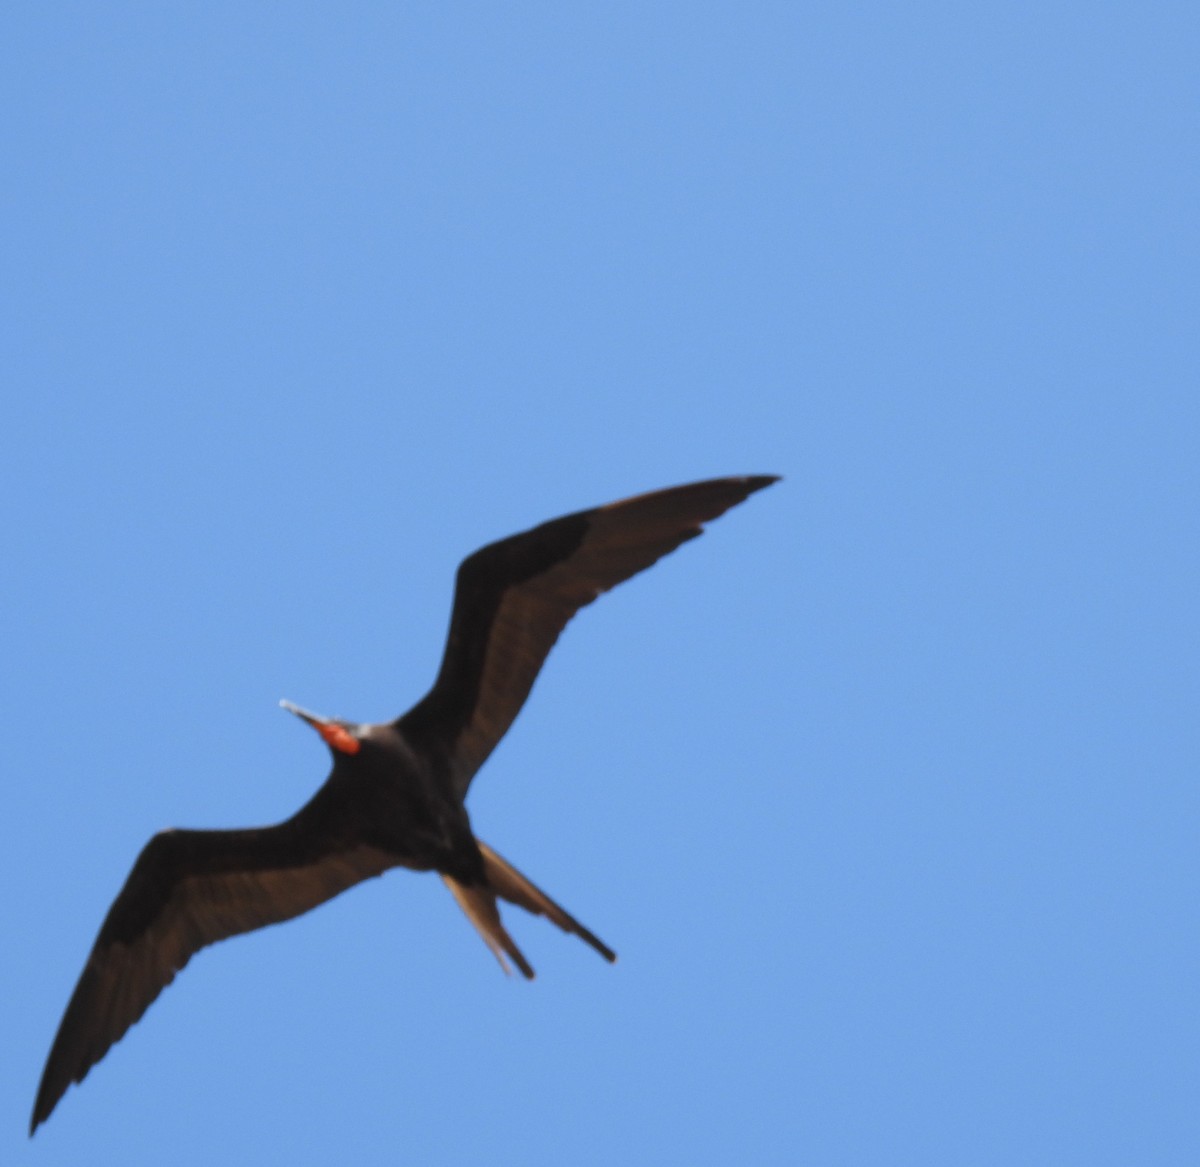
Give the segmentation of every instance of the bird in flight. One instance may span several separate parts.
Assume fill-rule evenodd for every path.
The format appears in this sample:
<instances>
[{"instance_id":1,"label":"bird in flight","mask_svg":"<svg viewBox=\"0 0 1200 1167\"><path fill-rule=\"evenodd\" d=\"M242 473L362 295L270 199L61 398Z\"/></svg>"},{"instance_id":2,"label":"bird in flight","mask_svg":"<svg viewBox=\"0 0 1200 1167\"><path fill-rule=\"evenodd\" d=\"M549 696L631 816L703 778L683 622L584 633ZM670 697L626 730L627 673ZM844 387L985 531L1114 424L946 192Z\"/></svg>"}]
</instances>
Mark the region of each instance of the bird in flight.
<instances>
[{"instance_id":1,"label":"bird in flight","mask_svg":"<svg viewBox=\"0 0 1200 1167\"><path fill-rule=\"evenodd\" d=\"M610 962L617 958L609 947L475 835L464 804L471 780L515 720L551 647L576 611L700 533L703 525L776 480L772 475L709 480L650 493L555 519L476 551L459 566L445 654L433 687L412 709L392 722L365 724L318 716L286 701L280 704L313 727L329 747L334 764L326 782L294 816L274 826L235 830L166 830L146 844L101 927L51 1047L34 1104L29 1134L47 1119L71 1083L79 1083L201 948L221 940L299 916L355 885L394 867L437 871L506 972L510 959L527 979L535 973L501 922L497 902L500 898L575 934Z\"/></svg>"}]
</instances>

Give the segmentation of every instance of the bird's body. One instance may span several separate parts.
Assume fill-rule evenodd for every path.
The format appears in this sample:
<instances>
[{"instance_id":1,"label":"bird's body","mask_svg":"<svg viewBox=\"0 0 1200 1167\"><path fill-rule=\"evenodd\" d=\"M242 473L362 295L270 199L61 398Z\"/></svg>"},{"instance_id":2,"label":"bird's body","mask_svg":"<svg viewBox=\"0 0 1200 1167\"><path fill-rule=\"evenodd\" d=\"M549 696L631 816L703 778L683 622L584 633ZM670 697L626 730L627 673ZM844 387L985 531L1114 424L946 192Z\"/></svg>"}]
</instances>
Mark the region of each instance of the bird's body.
<instances>
[{"instance_id":1,"label":"bird's body","mask_svg":"<svg viewBox=\"0 0 1200 1167\"><path fill-rule=\"evenodd\" d=\"M516 904L579 936L609 961L613 951L474 835L464 803L470 781L518 713L547 654L574 611L694 536L710 520L776 479L760 476L712 480L648 494L557 519L479 550L460 565L444 661L432 689L415 707L395 721L368 725L323 718L283 702L317 730L330 747L334 765L326 782L294 816L274 826L228 831L171 830L155 835L144 848L104 921L58 1030L35 1100L30 1133L47 1118L72 1081L77 1083L138 1018L197 950L218 940L296 917L354 885L394 867L437 871L505 969L509 958L527 978L534 972L500 921L497 898Z\"/></svg>"}]
</instances>

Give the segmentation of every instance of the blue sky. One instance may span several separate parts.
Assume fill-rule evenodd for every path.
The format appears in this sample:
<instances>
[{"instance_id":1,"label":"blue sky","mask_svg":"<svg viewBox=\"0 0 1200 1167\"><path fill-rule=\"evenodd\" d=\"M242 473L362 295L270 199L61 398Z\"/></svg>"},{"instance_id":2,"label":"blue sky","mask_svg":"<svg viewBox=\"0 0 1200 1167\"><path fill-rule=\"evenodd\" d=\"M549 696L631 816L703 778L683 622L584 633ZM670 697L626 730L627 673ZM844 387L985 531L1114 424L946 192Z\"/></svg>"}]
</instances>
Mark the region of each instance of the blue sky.
<instances>
[{"instance_id":1,"label":"blue sky","mask_svg":"<svg viewBox=\"0 0 1200 1167\"><path fill-rule=\"evenodd\" d=\"M3 369L0 719L8 778L0 1160L46 1164L380 1163L1193 1164L1200 1153L1198 655L1198 32L1195 5L647 4L25 5L9 14L0 51ZM480 544L566 511L694 478L753 471L786 476L686 548L592 607L565 634L521 718L471 792L476 829L620 952L615 968L540 920L508 917L539 978L506 982L437 879L395 872L294 923L204 951L28 1144L24 1128L47 1047L101 918L144 840L163 826L245 826L285 817L324 779L324 748L276 700L368 721L394 715L421 695L437 667L456 562Z\"/></svg>"}]
</instances>

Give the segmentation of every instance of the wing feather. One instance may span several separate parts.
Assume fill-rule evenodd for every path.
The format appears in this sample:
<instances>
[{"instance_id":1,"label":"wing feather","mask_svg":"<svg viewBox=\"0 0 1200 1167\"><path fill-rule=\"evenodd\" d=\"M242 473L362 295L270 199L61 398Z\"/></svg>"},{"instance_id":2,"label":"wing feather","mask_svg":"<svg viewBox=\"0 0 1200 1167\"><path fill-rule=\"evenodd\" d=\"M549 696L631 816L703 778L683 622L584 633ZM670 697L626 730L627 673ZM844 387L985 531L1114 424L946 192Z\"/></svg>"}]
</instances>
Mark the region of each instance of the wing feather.
<instances>
[{"instance_id":1,"label":"wing feather","mask_svg":"<svg viewBox=\"0 0 1200 1167\"><path fill-rule=\"evenodd\" d=\"M305 847L292 821L275 827L243 831L169 831L158 834L144 848L106 918L61 1021L42 1076L32 1116L31 1134L50 1114L72 1082L80 1083L94 1064L123 1036L199 949L226 938L294 918L394 864L388 853L367 845L323 849L312 841Z\"/></svg>"},{"instance_id":2,"label":"wing feather","mask_svg":"<svg viewBox=\"0 0 1200 1167\"><path fill-rule=\"evenodd\" d=\"M556 519L481 549L464 561L458 572L450 628L442 665L432 690L397 724L406 737L431 755L443 757L456 795L463 798L473 776L514 721L553 645L574 613L605 591L636 574L702 531L702 525L776 480L772 475L710 480L646 494Z\"/></svg>"}]
</instances>

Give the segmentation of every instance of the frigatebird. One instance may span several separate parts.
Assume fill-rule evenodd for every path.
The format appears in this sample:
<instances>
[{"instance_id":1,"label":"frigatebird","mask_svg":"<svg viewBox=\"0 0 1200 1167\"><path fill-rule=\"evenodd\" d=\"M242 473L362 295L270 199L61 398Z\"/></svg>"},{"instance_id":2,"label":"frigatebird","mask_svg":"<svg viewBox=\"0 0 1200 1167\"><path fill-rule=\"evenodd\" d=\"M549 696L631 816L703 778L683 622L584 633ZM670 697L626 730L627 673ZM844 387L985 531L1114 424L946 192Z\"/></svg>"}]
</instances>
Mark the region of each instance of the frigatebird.
<instances>
[{"instance_id":1,"label":"frigatebird","mask_svg":"<svg viewBox=\"0 0 1200 1167\"><path fill-rule=\"evenodd\" d=\"M446 648L433 688L408 712L390 723L364 724L319 716L286 701L281 704L313 727L330 748L334 764L326 782L293 817L269 827L235 830L169 830L156 834L143 849L100 930L53 1041L34 1104L29 1134L47 1119L71 1083L79 1083L201 948L226 938L297 917L355 885L394 867L437 871L507 973L507 956L527 979L535 973L501 922L497 900L504 899L580 937L610 963L616 953L474 834L464 804L471 780L516 718L551 647L577 610L700 533L704 524L778 479L772 475L717 479L666 489L561 517L475 551L459 566Z\"/></svg>"}]
</instances>

